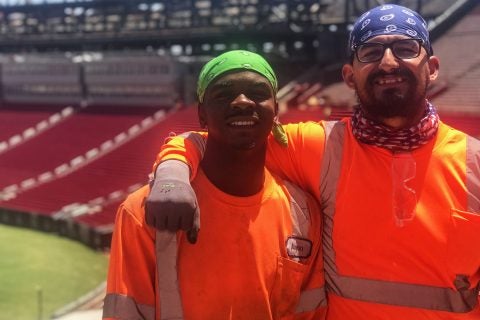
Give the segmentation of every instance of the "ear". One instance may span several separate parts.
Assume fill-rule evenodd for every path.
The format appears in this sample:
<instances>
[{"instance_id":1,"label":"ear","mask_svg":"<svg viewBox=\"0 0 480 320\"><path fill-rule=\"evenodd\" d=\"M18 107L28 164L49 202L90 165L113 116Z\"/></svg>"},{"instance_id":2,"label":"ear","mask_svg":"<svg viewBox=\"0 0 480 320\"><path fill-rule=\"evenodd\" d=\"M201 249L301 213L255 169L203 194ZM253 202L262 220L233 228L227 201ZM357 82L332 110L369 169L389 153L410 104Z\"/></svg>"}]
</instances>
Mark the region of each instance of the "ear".
<instances>
[{"instance_id":1,"label":"ear","mask_svg":"<svg viewBox=\"0 0 480 320\"><path fill-rule=\"evenodd\" d=\"M430 56L428 60L429 73L429 77L431 81L435 81L438 76L439 72L439 58L435 56Z\"/></svg>"},{"instance_id":2,"label":"ear","mask_svg":"<svg viewBox=\"0 0 480 320\"><path fill-rule=\"evenodd\" d=\"M202 103L198 103L197 110L198 117L200 126L203 130L204 129L207 127L207 123L206 119L205 109Z\"/></svg>"},{"instance_id":3,"label":"ear","mask_svg":"<svg viewBox=\"0 0 480 320\"><path fill-rule=\"evenodd\" d=\"M278 118L279 108L279 106L277 101L275 98L275 103L274 110L275 118Z\"/></svg>"},{"instance_id":4,"label":"ear","mask_svg":"<svg viewBox=\"0 0 480 320\"><path fill-rule=\"evenodd\" d=\"M354 76L353 71L353 65L351 64L344 64L342 68L342 74L345 84L349 87L353 89L355 88Z\"/></svg>"}]
</instances>

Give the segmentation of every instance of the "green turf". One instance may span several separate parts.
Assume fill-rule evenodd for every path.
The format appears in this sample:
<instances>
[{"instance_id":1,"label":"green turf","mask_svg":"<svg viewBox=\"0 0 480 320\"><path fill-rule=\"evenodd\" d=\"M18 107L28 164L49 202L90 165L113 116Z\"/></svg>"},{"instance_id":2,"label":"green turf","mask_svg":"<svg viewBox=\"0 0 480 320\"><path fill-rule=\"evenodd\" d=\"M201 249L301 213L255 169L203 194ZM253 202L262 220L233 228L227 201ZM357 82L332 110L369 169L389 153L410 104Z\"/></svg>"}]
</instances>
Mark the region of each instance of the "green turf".
<instances>
[{"instance_id":1,"label":"green turf","mask_svg":"<svg viewBox=\"0 0 480 320\"><path fill-rule=\"evenodd\" d=\"M55 235L26 229L7 226L0 224L0 320L35 320L40 319L38 315L38 293L40 289L43 296L43 320L50 319L50 315L59 308L72 301L93 289L105 280L108 262L105 254L93 250L78 242Z\"/></svg>"}]
</instances>

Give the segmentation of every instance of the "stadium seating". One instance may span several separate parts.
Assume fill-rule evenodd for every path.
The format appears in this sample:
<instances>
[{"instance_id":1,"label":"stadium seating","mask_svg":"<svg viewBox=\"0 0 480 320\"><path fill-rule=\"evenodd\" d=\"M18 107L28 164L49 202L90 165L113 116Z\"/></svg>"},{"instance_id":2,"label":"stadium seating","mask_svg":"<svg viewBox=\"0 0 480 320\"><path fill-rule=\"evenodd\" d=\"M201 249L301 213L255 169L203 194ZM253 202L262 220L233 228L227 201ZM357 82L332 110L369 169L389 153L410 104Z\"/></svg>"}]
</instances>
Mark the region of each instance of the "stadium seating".
<instances>
[{"instance_id":1,"label":"stadium seating","mask_svg":"<svg viewBox=\"0 0 480 320\"><path fill-rule=\"evenodd\" d=\"M111 108L95 106L97 107L80 110L73 116L59 123L34 139L23 143L3 154L0 159L0 174L2 178L0 182L0 190L7 186L20 183L29 179L36 178L40 175L72 161L82 161L78 158L94 148L101 148L102 143L138 124L146 117L152 115L155 110L151 108L139 108L135 109L118 107Z\"/></svg>"},{"instance_id":2,"label":"stadium seating","mask_svg":"<svg viewBox=\"0 0 480 320\"><path fill-rule=\"evenodd\" d=\"M111 225L114 218L114 209L127 193L132 191L132 186L138 186L148 182L148 175L151 171L153 161L163 141L172 132L182 132L187 130L198 129L196 108L187 108L177 112L173 112L151 126L140 134L97 159L52 180L17 193L10 200L5 200L0 203L1 207L22 212L33 212L39 215L62 217L69 216L61 214L62 208L74 204L78 204L77 209L81 204L94 206L95 199L102 198L107 199L105 207L101 200L94 210L83 212L86 217L77 217L76 220L92 227L99 227L103 225ZM117 132L97 121L100 114L89 114L84 117L91 117L92 123L110 133L110 138ZM79 154L81 149L88 146L79 141L80 146L77 151L69 150L67 146L61 147L74 154ZM138 115L122 122L127 130L133 120L139 120ZM47 156L42 156L44 168L48 166L48 153ZM36 152L41 153L41 148L45 141L41 141L36 147ZM111 114L107 117L118 117L123 118L121 114ZM78 144L67 144L74 150ZM76 134L83 135L85 131L75 131ZM68 134L69 130L61 131L63 135ZM95 125L87 130L95 130ZM4 154L0 159L3 163ZM39 167L33 166L36 171ZM28 166L28 161L23 164Z\"/></svg>"},{"instance_id":3,"label":"stadium seating","mask_svg":"<svg viewBox=\"0 0 480 320\"><path fill-rule=\"evenodd\" d=\"M26 130L35 126L44 121L48 122L50 116L55 114L65 107L55 108L51 106L46 107L36 106L34 108L26 106L4 106L0 108L0 143L4 142L8 142L8 140L16 135L21 134Z\"/></svg>"}]
</instances>

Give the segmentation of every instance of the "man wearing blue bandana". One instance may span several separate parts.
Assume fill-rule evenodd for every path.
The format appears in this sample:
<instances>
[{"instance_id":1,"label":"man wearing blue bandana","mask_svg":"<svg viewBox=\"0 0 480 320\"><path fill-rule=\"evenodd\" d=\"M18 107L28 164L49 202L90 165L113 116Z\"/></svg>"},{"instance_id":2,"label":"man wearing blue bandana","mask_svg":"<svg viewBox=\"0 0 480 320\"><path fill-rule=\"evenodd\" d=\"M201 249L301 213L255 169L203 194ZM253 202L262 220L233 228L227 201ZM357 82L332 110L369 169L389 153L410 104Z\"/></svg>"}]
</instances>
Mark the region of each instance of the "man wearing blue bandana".
<instances>
[{"instance_id":1,"label":"man wearing blue bandana","mask_svg":"<svg viewBox=\"0 0 480 320\"><path fill-rule=\"evenodd\" d=\"M359 102L353 116L334 122L289 124L283 127L287 137L285 147L273 142L268 145L267 165L271 170L287 177L316 196L323 209L323 244L329 320L405 320L467 320L480 319L479 293L480 283L480 141L444 124L439 118L435 108L426 98L426 90L431 81L436 80L439 70L439 60L433 53L425 21L419 14L405 7L394 5L381 5L364 14L355 22L349 41L350 61L341 69L345 83L356 92ZM194 177L199 163L184 150L196 148L190 139L174 138L163 147L158 159L158 172L170 167L178 167L179 161L164 161L171 159L185 161ZM179 228L176 217L183 219L192 215L194 208L185 211L185 206L168 217L169 228ZM176 200L172 202L189 203L192 199ZM162 220L161 216L152 210L151 214Z\"/></svg>"},{"instance_id":2,"label":"man wearing blue bandana","mask_svg":"<svg viewBox=\"0 0 480 320\"><path fill-rule=\"evenodd\" d=\"M426 104L425 95L428 84L437 77L439 66L439 59L433 55L425 22L419 14L404 7L393 5L383 5L367 12L360 17L355 24L351 33L349 44L352 62L343 68L343 75L347 85L355 89L360 101L360 111L356 118L375 120L392 128L406 128L416 124L427 114L432 123L438 122L437 116L432 105ZM369 134L365 139L372 140L377 139ZM424 134L422 142L428 140L429 136Z\"/></svg>"}]
</instances>

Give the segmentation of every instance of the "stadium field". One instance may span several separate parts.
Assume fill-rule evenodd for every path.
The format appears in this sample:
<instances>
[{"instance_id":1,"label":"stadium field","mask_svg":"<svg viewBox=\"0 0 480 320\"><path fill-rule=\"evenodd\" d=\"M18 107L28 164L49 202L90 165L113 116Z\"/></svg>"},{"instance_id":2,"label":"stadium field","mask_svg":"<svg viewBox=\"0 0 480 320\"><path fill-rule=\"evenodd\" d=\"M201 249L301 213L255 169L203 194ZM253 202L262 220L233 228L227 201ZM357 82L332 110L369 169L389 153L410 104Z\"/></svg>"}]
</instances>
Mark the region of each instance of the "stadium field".
<instances>
[{"instance_id":1,"label":"stadium field","mask_svg":"<svg viewBox=\"0 0 480 320\"><path fill-rule=\"evenodd\" d=\"M0 223L0 320L20 320L49 319L52 313L61 307L83 295L96 287L105 280L108 262L106 254L94 251L78 242L55 235L26 229L2 225ZM43 301L39 305L39 300Z\"/></svg>"}]
</instances>

